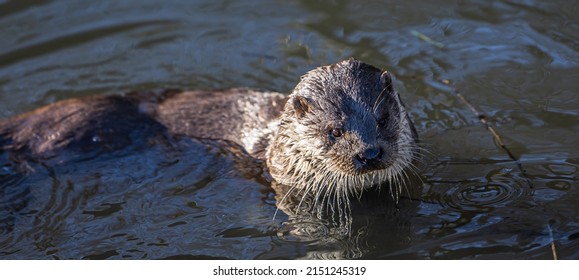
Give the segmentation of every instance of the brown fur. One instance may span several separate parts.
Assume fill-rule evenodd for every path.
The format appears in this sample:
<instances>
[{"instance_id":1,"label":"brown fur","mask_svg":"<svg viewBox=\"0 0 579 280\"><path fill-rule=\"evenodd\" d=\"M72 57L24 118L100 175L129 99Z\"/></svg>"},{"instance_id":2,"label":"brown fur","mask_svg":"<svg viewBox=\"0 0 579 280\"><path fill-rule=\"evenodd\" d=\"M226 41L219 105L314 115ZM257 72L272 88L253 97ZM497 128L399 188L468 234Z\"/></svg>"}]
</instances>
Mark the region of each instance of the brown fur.
<instances>
[{"instance_id":1,"label":"brown fur","mask_svg":"<svg viewBox=\"0 0 579 280\"><path fill-rule=\"evenodd\" d=\"M278 182L320 197L336 196L342 198L366 188L385 183L400 184L417 152L417 139L415 131L397 92L393 90L390 74L356 60L350 59L336 64L318 68L307 73L289 96L281 94L242 88L219 91L191 91L187 92L169 91L162 93L134 93L122 95L95 96L58 102L25 114L0 121L0 153L8 153L12 159L37 159L48 158L64 153L104 152L147 143L156 137L168 137L175 135L227 140L241 145L254 157L266 160L271 175Z\"/></svg>"}]
</instances>

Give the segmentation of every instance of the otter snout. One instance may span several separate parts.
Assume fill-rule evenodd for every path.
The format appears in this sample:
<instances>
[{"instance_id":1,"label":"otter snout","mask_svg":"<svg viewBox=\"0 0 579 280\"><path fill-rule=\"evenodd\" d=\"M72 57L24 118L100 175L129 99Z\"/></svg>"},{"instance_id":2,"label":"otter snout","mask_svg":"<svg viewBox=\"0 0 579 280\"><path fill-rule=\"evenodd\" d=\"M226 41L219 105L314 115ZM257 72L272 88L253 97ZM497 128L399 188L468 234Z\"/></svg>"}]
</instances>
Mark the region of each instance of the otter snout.
<instances>
[{"instance_id":1,"label":"otter snout","mask_svg":"<svg viewBox=\"0 0 579 280\"><path fill-rule=\"evenodd\" d=\"M380 165L383 152L382 147L371 147L366 149L360 153L354 156L354 160L357 166L361 169L372 169L377 167Z\"/></svg>"}]
</instances>

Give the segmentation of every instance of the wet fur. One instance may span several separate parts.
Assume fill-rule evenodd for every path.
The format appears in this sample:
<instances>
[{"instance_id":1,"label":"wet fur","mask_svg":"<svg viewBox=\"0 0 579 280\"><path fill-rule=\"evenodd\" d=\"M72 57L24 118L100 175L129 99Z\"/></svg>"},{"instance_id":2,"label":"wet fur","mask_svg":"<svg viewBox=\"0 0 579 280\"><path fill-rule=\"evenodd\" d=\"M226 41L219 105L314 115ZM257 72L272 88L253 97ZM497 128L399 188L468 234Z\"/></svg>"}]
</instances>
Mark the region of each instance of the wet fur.
<instances>
[{"instance_id":1,"label":"wet fur","mask_svg":"<svg viewBox=\"0 0 579 280\"><path fill-rule=\"evenodd\" d=\"M402 191L403 181L413 169L413 162L418 154L417 135L398 94L393 88L390 74L353 58L336 64L317 68L305 74L290 95L241 88L221 91L193 91L189 92L169 91L161 93L134 93L123 95L96 96L62 101L19 116L0 121L0 155L18 163L57 157L63 162L74 154L98 153L124 149L129 146L146 145L159 137L182 135L200 138L222 139L241 146L254 157L265 160L271 176L278 182L290 186L282 201L291 195L298 198L298 208L305 201L312 198L316 207L323 205L345 215L350 207L349 198L353 195L360 196L364 189L386 185L390 187L392 195L397 198ZM380 147L381 152L378 163L368 167L360 167L353 158L370 147ZM331 136L332 129L338 129L339 138Z\"/></svg>"},{"instance_id":2,"label":"wet fur","mask_svg":"<svg viewBox=\"0 0 579 280\"><path fill-rule=\"evenodd\" d=\"M313 209L319 209L321 205L344 218L350 207L349 200L351 196L360 196L364 189L385 185L389 186L393 197L398 198L402 191L403 183L413 169L413 162L417 158L419 149L416 133L398 93L393 89L390 74L356 60L351 59L340 63L315 69L305 75L290 96L280 120L280 126L272 144L267 151L268 166L272 176L277 182L290 186L282 200L292 195L300 198L297 209L310 197L313 197ZM379 164L370 170L356 166L354 157L369 147L380 147L383 152ZM337 139L330 134L335 127L341 129L344 133Z\"/></svg>"}]
</instances>

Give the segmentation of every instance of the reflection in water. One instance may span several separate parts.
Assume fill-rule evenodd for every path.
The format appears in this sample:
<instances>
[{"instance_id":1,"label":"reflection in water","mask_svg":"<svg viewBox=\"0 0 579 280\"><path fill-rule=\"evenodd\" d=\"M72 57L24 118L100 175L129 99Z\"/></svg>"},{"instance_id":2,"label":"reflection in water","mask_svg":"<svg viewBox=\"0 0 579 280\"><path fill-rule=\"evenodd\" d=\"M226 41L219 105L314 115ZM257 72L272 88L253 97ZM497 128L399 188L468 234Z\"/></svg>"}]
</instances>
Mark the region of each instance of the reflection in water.
<instances>
[{"instance_id":1,"label":"reflection in water","mask_svg":"<svg viewBox=\"0 0 579 280\"><path fill-rule=\"evenodd\" d=\"M249 86L287 92L307 70L352 56L389 70L397 77L396 84L426 147L432 152L423 171L423 191L410 206L396 205L387 196L380 211L362 209L352 216L352 234L341 238L337 229L321 220L294 217L278 211L274 221L276 195L261 175L260 164L246 158L191 139L174 140L179 143L159 142L129 151L86 158L60 164L29 161L20 165L0 151L0 258L240 258L244 259L333 258L483 258L550 259L553 244L560 259L579 259L579 183L579 147L577 143L579 89L576 78L579 67L577 3L566 1L530 1L475 1L463 2L432 1L418 5L407 1L332 1L306 1L287 3L255 1L254 6L228 1L167 2L161 7L152 1L128 2L107 1L95 2L6 1L0 5L0 117L5 118L57 100L93 94L164 88L222 88ZM478 118L453 94L454 89L441 85L440 80L451 80L458 91L483 113L522 166L524 174L481 125ZM439 47L413 34L422 34L443 45Z\"/></svg>"},{"instance_id":2,"label":"reflection in water","mask_svg":"<svg viewBox=\"0 0 579 280\"><path fill-rule=\"evenodd\" d=\"M277 193L278 208L283 210L289 217L282 225L278 232L278 236L282 241L305 244L307 253L299 258L328 259L344 259L371 258L375 249L383 245L386 239L389 250L399 250L409 245L413 233L411 225L408 221L410 216L414 215L418 202L407 197L395 200L388 191L378 189L370 190L363 196L356 198L351 198L351 209L345 216L334 208L340 206L325 200L323 205L316 205L320 208L317 212L311 210L314 197L289 197L281 190L285 187L274 183L273 187ZM269 253L261 257L270 257Z\"/></svg>"}]
</instances>

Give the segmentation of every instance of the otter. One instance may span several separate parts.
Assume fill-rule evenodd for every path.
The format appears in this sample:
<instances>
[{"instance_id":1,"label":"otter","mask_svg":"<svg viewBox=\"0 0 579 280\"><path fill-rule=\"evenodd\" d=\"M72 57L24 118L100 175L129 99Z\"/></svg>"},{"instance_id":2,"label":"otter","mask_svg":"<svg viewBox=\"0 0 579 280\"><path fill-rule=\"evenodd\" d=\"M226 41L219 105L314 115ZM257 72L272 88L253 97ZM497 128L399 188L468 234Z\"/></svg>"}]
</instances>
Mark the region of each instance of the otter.
<instances>
[{"instance_id":1,"label":"otter","mask_svg":"<svg viewBox=\"0 0 579 280\"><path fill-rule=\"evenodd\" d=\"M277 132L267 150L266 156L269 170L272 176L277 182L290 186L297 186L314 191L317 195L326 193L347 194L384 183L398 183L417 155L417 133L398 94L393 88L391 76L388 71L383 72L374 67L356 60L347 60L340 63L315 69L303 76L291 95L283 111Z\"/></svg>"},{"instance_id":2,"label":"otter","mask_svg":"<svg viewBox=\"0 0 579 280\"><path fill-rule=\"evenodd\" d=\"M135 92L121 95L100 95L61 101L27 113L0 121L0 153L15 161L51 159L66 154L105 152L122 149L130 144L151 142L160 135L182 135L196 138L225 140L243 147L248 154L264 162L266 169L276 183L289 186L288 193L295 192L342 203L351 194L359 194L365 189L386 184L400 194L400 184L413 165L418 153L418 136L399 94L393 89L391 73L354 59L349 59L335 64L314 69L304 75L290 95L246 88L239 88L217 91L179 91L171 90L160 93Z\"/></svg>"}]
</instances>

